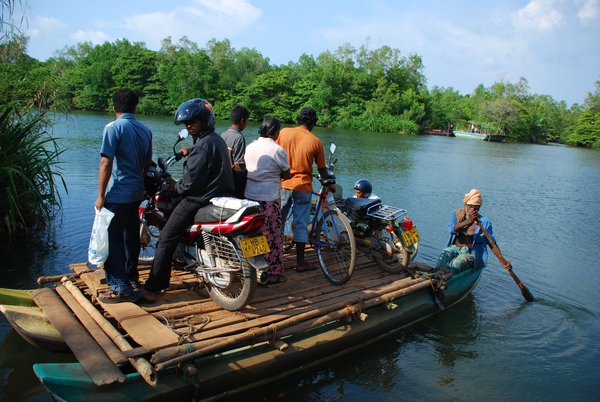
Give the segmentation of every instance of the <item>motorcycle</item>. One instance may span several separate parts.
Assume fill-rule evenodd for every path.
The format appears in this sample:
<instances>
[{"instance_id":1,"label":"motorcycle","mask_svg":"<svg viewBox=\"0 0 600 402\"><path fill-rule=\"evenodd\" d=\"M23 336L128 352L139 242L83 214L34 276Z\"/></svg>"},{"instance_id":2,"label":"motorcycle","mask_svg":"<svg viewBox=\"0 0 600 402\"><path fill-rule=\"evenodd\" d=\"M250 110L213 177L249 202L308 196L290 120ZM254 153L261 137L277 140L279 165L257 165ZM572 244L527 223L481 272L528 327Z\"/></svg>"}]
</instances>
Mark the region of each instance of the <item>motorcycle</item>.
<instances>
[{"instance_id":1,"label":"motorcycle","mask_svg":"<svg viewBox=\"0 0 600 402\"><path fill-rule=\"evenodd\" d=\"M387 272L398 273L406 269L409 263L416 257L418 250L419 235L416 227L408 216L406 210L391 206L382 204L380 199L348 198L343 198L343 187L336 184L336 190L333 194L335 204L349 220L353 231L357 248L374 259L377 265ZM335 146L330 149L331 155L335 150ZM333 170L333 165L328 169Z\"/></svg>"},{"instance_id":2,"label":"motorcycle","mask_svg":"<svg viewBox=\"0 0 600 402\"><path fill-rule=\"evenodd\" d=\"M348 218L352 226L357 248L374 259L377 265L387 272L398 273L405 269L411 261L415 258L418 251L419 234L411 219L406 215L407 211L399 208L382 204L380 199L367 199L350 197L339 203L339 207Z\"/></svg>"},{"instance_id":3,"label":"motorcycle","mask_svg":"<svg viewBox=\"0 0 600 402\"><path fill-rule=\"evenodd\" d=\"M264 254L270 251L266 238L260 231L265 219L262 209L257 202L229 197L224 197L211 200L211 205L201 208L196 215L194 223L185 230L174 256L174 268L194 273L207 290L212 299L224 309L232 311L241 309L252 299L258 282L266 284L269 276L266 271L267 265ZM149 263L153 261L156 244L160 233L179 200L178 194L168 190L167 179L171 177L168 169L184 156L175 150L175 146L189 136L187 130L183 129L179 132L177 140L173 146L173 154L165 160L159 157L157 166L152 167L145 178L146 198L139 207L141 248L140 263Z\"/></svg>"}]
</instances>

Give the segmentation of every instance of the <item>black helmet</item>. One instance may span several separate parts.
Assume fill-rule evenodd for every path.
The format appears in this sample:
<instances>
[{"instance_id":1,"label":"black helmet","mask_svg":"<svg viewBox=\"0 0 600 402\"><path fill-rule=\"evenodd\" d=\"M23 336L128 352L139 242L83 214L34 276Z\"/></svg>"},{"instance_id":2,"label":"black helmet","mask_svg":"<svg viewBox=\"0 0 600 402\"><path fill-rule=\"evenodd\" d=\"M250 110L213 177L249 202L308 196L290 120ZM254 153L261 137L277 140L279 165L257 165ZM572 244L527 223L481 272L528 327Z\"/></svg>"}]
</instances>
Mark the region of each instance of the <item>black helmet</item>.
<instances>
[{"instance_id":1,"label":"black helmet","mask_svg":"<svg viewBox=\"0 0 600 402\"><path fill-rule=\"evenodd\" d=\"M207 100L196 98L180 104L174 116L174 124L179 125L185 122L196 118L200 118L202 125L202 131L213 130L215 125L215 116L213 107Z\"/></svg>"},{"instance_id":2,"label":"black helmet","mask_svg":"<svg viewBox=\"0 0 600 402\"><path fill-rule=\"evenodd\" d=\"M372 186L371 184L368 180L364 179L360 179L355 183L354 188L356 190L360 190L363 194L364 197L367 198L371 195L372 191Z\"/></svg>"}]
</instances>

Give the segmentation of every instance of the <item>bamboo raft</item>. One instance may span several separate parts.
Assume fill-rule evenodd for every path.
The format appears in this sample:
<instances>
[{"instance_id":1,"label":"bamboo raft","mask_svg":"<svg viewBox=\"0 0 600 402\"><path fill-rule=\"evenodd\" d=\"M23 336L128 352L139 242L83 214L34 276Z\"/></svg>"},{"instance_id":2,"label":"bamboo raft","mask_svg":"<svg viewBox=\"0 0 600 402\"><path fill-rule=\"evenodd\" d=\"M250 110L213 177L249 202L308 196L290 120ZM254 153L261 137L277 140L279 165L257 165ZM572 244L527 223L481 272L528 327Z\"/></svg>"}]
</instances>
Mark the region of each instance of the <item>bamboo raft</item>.
<instances>
[{"instance_id":1,"label":"bamboo raft","mask_svg":"<svg viewBox=\"0 0 600 402\"><path fill-rule=\"evenodd\" d=\"M107 288L102 270L90 271L85 263L70 265L74 273L63 277L53 288L42 288L33 292L33 299L60 333L93 383L98 386L124 382L127 372L133 368L152 386L159 384L160 372L175 367L193 370L188 364L200 358L222 356L232 351L268 345L273 352L285 352L294 335L301 337L313 330L333 322L337 324L369 320L365 310L378 306L392 311L398 307L394 301L423 289L440 287L453 274L439 275L435 278L422 273L430 268L423 264L415 264L403 273L393 275L382 270L370 259L359 252L354 276L347 284L340 286L331 285L320 269L299 273L292 269L296 255L286 255L285 283L258 287L251 303L240 311L232 312L222 309L213 301L194 275L188 272L173 270L170 287L151 305L139 305L132 303L105 304L95 301L95 295ZM139 266L140 282L147 278L150 266ZM316 253L307 249L307 259L317 267ZM42 277L37 281L41 283L59 279ZM421 275L414 275L414 267L421 271Z\"/></svg>"}]
</instances>

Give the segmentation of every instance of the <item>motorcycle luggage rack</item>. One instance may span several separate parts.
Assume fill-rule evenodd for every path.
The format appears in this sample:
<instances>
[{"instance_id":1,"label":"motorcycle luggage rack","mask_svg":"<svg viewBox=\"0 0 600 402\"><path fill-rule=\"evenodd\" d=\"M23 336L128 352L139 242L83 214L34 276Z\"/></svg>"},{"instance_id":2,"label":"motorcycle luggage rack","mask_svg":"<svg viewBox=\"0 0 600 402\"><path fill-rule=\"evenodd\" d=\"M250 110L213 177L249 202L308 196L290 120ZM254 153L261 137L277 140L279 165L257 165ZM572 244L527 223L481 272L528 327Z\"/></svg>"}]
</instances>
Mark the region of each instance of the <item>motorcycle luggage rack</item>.
<instances>
[{"instance_id":1,"label":"motorcycle luggage rack","mask_svg":"<svg viewBox=\"0 0 600 402\"><path fill-rule=\"evenodd\" d=\"M373 206L368 209L366 215L375 218L385 220L390 220L395 219L403 215L406 215L407 211L406 210L390 206L378 204Z\"/></svg>"}]
</instances>

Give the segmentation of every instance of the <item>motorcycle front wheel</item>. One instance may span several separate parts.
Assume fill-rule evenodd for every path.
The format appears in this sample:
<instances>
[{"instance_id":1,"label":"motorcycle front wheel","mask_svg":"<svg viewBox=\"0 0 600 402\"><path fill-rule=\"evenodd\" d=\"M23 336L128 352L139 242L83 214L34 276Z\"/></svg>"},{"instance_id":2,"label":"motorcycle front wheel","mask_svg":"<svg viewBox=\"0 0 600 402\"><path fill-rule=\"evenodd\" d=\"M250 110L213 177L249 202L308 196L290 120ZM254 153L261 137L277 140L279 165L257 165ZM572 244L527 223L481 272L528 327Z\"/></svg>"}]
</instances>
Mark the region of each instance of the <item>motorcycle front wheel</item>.
<instances>
[{"instance_id":1,"label":"motorcycle front wheel","mask_svg":"<svg viewBox=\"0 0 600 402\"><path fill-rule=\"evenodd\" d=\"M150 224L142 223L140 226L140 251L139 255L138 262L142 264L151 264L154 259L156 251L156 247L160 230L157 226Z\"/></svg>"},{"instance_id":2,"label":"motorcycle front wheel","mask_svg":"<svg viewBox=\"0 0 600 402\"><path fill-rule=\"evenodd\" d=\"M214 255L217 266L213 269L204 267L203 272L204 283L209 294L216 303L223 308L230 311L235 311L239 310L249 303L255 292L257 284L257 275L256 271L241 254L240 248L236 247L230 242L221 242L213 245L213 250L218 250ZM201 253L200 248L196 252Z\"/></svg>"},{"instance_id":3,"label":"motorcycle front wheel","mask_svg":"<svg viewBox=\"0 0 600 402\"><path fill-rule=\"evenodd\" d=\"M387 272L395 274L395 273L399 273L407 267L411 260L409 252L404 248L401 242L395 234L388 232L384 229L382 229L375 232L374 235L379 241L384 243L390 248L386 251L391 252L383 258L374 257L375 261L377 265Z\"/></svg>"},{"instance_id":4,"label":"motorcycle front wheel","mask_svg":"<svg viewBox=\"0 0 600 402\"><path fill-rule=\"evenodd\" d=\"M337 285L341 285L347 282L353 274L355 266L356 254L356 245L354 235L350 223L346 217L341 211L335 210L329 210L324 213L322 218L317 223L315 231L315 238L313 243L316 248L320 265L324 274L330 282Z\"/></svg>"}]
</instances>

